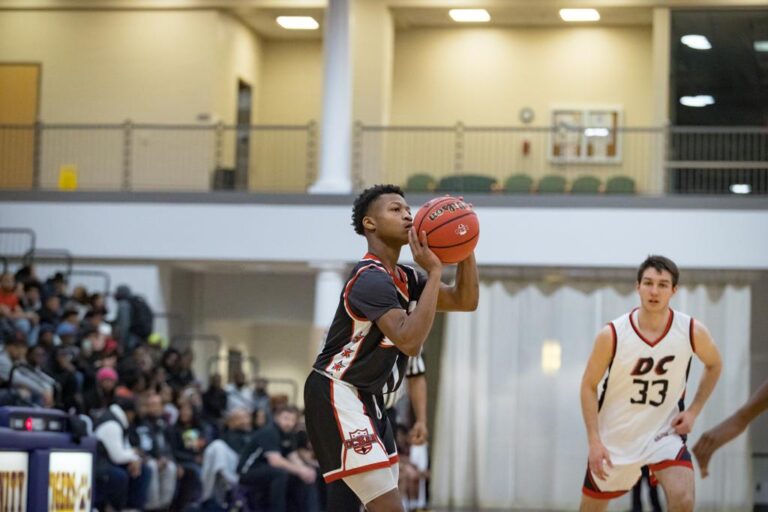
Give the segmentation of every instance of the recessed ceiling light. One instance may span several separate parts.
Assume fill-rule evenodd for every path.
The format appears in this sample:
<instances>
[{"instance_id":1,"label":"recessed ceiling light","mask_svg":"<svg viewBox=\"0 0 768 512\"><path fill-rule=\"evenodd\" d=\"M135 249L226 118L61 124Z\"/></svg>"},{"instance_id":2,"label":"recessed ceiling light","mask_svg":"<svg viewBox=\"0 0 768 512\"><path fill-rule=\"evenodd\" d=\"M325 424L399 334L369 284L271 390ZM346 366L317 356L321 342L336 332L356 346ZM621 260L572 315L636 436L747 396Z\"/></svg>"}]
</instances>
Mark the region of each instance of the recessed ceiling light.
<instances>
[{"instance_id":1,"label":"recessed ceiling light","mask_svg":"<svg viewBox=\"0 0 768 512\"><path fill-rule=\"evenodd\" d=\"M768 52L768 40L762 40L758 41L754 41L754 43L753 43L755 51L762 52Z\"/></svg>"},{"instance_id":2,"label":"recessed ceiling light","mask_svg":"<svg viewBox=\"0 0 768 512\"><path fill-rule=\"evenodd\" d=\"M483 9L452 9L449 11L449 15L455 22L487 22L491 19L487 10Z\"/></svg>"},{"instance_id":3,"label":"recessed ceiling light","mask_svg":"<svg viewBox=\"0 0 768 512\"><path fill-rule=\"evenodd\" d=\"M559 14L562 19L567 22L581 22L600 21L600 13L595 9L577 9L567 8L565 9L560 9Z\"/></svg>"},{"instance_id":4,"label":"recessed ceiling light","mask_svg":"<svg viewBox=\"0 0 768 512\"><path fill-rule=\"evenodd\" d=\"M680 103L685 106L692 107L704 107L715 103L713 96L709 95L699 95L695 96L684 96L680 98Z\"/></svg>"},{"instance_id":5,"label":"recessed ceiling light","mask_svg":"<svg viewBox=\"0 0 768 512\"><path fill-rule=\"evenodd\" d=\"M751 186L748 184L732 184L729 188L732 193L737 194L750 194L751 192Z\"/></svg>"},{"instance_id":6,"label":"recessed ceiling light","mask_svg":"<svg viewBox=\"0 0 768 512\"><path fill-rule=\"evenodd\" d=\"M276 19L277 23L283 28L291 30L315 30L319 28L318 22L313 18L309 16L278 16Z\"/></svg>"},{"instance_id":7,"label":"recessed ceiling light","mask_svg":"<svg viewBox=\"0 0 768 512\"><path fill-rule=\"evenodd\" d=\"M707 36L692 34L681 36L681 43L693 49L700 50L708 50L712 48L711 44L706 37Z\"/></svg>"}]
</instances>

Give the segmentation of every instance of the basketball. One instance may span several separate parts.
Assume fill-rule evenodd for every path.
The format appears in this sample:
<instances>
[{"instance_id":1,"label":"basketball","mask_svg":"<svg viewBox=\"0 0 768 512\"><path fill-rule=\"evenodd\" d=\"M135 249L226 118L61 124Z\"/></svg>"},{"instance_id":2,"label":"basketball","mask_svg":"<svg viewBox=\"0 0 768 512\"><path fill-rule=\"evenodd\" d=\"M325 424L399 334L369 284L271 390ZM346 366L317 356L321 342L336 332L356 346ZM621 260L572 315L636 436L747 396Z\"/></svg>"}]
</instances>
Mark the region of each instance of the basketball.
<instances>
[{"instance_id":1,"label":"basketball","mask_svg":"<svg viewBox=\"0 0 768 512\"><path fill-rule=\"evenodd\" d=\"M467 258L477 245L479 238L479 221L471 205L457 198L448 195L428 201L419 209L413 223L417 234L426 231L429 247L443 263L457 263Z\"/></svg>"}]
</instances>

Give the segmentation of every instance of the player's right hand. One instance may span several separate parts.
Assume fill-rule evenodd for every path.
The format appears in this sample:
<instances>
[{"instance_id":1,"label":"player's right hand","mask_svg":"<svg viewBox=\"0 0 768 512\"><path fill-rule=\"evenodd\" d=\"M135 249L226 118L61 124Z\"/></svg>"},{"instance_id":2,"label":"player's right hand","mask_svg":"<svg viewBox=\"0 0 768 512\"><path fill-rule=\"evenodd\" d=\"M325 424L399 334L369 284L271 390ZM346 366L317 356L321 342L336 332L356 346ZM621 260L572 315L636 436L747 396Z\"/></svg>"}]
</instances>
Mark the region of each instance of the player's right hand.
<instances>
[{"instance_id":1,"label":"player's right hand","mask_svg":"<svg viewBox=\"0 0 768 512\"><path fill-rule=\"evenodd\" d=\"M741 434L746 429L746 424L742 425L737 419L732 417L724 421L717 426L704 433L696 443L692 450L694 456L699 466L702 478L706 478L709 474L708 470L708 466L710 459L716 450L724 444Z\"/></svg>"},{"instance_id":2,"label":"player's right hand","mask_svg":"<svg viewBox=\"0 0 768 512\"><path fill-rule=\"evenodd\" d=\"M608 450L600 441L596 441L590 444L589 451L589 469L598 479L605 480L608 476L605 470L605 464L611 469L613 467Z\"/></svg>"},{"instance_id":3,"label":"player's right hand","mask_svg":"<svg viewBox=\"0 0 768 512\"><path fill-rule=\"evenodd\" d=\"M441 271L442 267L442 263L436 255L429 248L425 231L421 231L418 235L413 227L408 231L409 241L409 245L415 262L423 268L428 273Z\"/></svg>"}]
</instances>

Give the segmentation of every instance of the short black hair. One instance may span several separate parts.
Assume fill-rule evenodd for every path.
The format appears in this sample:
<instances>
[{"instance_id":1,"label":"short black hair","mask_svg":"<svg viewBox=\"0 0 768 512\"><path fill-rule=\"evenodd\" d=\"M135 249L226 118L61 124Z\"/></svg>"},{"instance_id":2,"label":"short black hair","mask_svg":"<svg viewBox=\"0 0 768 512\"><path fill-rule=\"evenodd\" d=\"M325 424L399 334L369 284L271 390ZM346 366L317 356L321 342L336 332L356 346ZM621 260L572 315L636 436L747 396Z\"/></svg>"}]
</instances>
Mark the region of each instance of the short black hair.
<instances>
[{"instance_id":1,"label":"short black hair","mask_svg":"<svg viewBox=\"0 0 768 512\"><path fill-rule=\"evenodd\" d=\"M367 214L370 206L380 195L392 193L405 197L403 190L399 186L391 184L384 185L380 184L366 189L355 199L353 206L352 224L357 234L364 235L363 219Z\"/></svg>"},{"instance_id":2,"label":"short black hair","mask_svg":"<svg viewBox=\"0 0 768 512\"><path fill-rule=\"evenodd\" d=\"M679 279L680 272L676 264L669 258L659 255L649 255L643 262L638 269L637 276L637 282L640 283L644 272L651 267L657 270L658 272L667 271L671 274L673 287L677 286Z\"/></svg>"}]
</instances>

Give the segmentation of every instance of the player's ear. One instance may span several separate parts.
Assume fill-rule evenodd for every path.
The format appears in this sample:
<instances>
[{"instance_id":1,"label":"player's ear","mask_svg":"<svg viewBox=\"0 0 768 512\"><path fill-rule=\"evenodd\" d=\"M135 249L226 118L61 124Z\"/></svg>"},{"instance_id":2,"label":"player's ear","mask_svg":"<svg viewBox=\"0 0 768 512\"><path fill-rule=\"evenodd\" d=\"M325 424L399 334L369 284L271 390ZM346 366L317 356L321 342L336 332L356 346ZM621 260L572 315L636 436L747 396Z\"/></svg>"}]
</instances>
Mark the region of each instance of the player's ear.
<instances>
[{"instance_id":1,"label":"player's ear","mask_svg":"<svg viewBox=\"0 0 768 512\"><path fill-rule=\"evenodd\" d=\"M678 286L676 285L675 284L672 288L672 295L673 297L676 293L678 289Z\"/></svg>"},{"instance_id":2,"label":"player's ear","mask_svg":"<svg viewBox=\"0 0 768 512\"><path fill-rule=\"evenodd\" d=\"M365 216L362 221L362 224L365 230L371 231L375 231L375 226L376 228L375 222L373 218L369 216Z\"/></svg>"}]
</instances>

